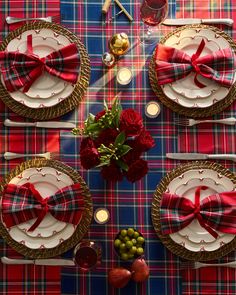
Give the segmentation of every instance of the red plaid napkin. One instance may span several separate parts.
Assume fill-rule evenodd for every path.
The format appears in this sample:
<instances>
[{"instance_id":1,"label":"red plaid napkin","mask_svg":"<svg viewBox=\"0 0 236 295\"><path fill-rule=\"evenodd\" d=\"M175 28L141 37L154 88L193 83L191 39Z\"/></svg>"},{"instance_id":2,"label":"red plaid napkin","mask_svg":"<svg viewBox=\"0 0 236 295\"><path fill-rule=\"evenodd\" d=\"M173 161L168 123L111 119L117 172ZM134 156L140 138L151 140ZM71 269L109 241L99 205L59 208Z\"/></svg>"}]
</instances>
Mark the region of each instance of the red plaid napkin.
<instances>
[{"instance_id":1,"label":"red plaid napkin","mask_svg":"<svg viewBox=\"0 0 236 295\"><path fill-rule=\"evenodd\" d=\"M183 51L179 50L175 48L164 46L161 44L158 45L155 53L156 65L157 80L159 85L167 84L183 78L187 76L192 71L196 72L195 82L197 86L201 88L206 87L196 79L198 74L199 74L206 78L214 80L219 83L223 86L228 87L232 85L234 80L235 67L235 63L234 54L231 48L226 48L204 56L200 57L200 55L205 45L205 41L203 39L198 48L196 53L190 56Z\"/></svg>"},{"instance_id":2,"label":"red plaid napkin","mask_svg":"<svg viewBox=\"0 0 236 295\"><path fill-rule=\"evenodd\" d=\"M190 224L196 217L202 226L212 235L216 238L218 235L213 229L226 233L232 234L236 234L236 225L235 221L236 215L236 192L225 192L209 196L205 198L200 202L200 190L208 188L204 186L197 188L195 194L195 203L188 199L174 194L164 193L162 197L160 209L161 229L163 234L170 234L178 231Z\"/></svg>"},{"instance_id":3,"label":"red plaid napkin","mask_svg":"<svg viewBox=\"0 0 236 295\"><path fill-rule=\"evenodd\" d=\"M23 87L23 92L27 92L35 80L45 71L52 75L74 84L76 83L78 78L79 62L79 52L76 44L71 44L57 51L55 51L45 57L41 58L33 54L32 45L32 34L27 37L27 42L28 48L27 53L11 52L4 51L0 52L0 57L1 71L6 88L9 92L13 92Z\"/></svg>"},{"instance_id":4,"label":"red plaid napkin","mask_svg":"<svg viewBox=\"0 0 236 295\"><path fill-rule=\"evenodd\" d=\"M35 222L28 231L33 231L40 223L49 211L56 219L77 225L82 215L84 202L81 197L81 188L79 183L66 187L58 191L53 195L44 199L42 198L40 194L31 183L27 183L21 186L18 186L14 184L8 184L3 192L2 199L2 218L7 227L13 226L35 218L37 218Z\"/></svg>"}]
</instances>

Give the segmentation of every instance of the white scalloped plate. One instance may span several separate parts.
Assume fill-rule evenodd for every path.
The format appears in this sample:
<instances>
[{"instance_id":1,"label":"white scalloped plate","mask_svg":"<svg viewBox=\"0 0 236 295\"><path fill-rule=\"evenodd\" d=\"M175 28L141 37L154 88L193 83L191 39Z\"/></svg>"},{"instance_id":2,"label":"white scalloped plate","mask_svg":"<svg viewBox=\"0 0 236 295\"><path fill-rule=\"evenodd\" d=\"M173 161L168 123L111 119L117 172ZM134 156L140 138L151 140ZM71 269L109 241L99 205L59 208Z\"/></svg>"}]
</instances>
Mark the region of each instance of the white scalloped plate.
<instances>
[{"instance_id":1,"label":"white scalloped plate","mask_svg":"<svg viewBox=\"0 0 236 295\"><path fill-rule=\"evenodd\" d=\"M25 245L29 248L34 249L47 248L51 248L55 247L65 240L72 236L76 228L73 224L61 222L56 219L48 212L45 217L38 227L36 228L34 232L28 232L27 229L33 224L36 219L33 219L27 222L14 226L9 229L9 235L16 241ZM73 184L73 180L67 175L51 167L43 167L41 168L30 168L25 170L20 174L12 179L10 183L18 184L22 185L28 182L32 182L40 193L43 198L51 195L60 189L66 186Z\"/></svg>"},{"instance_id":2,"label":"white scalloped plate","mask_svg":"<svg viewBox=\"0 0 236 295\"><path fill-rule=\"evenodd\" d=\"M49 74L45 72L45 73L34 82L30 89L26 94L20 91L11 92L9 94L14 100L31 108L41 108L50 107L55 105L59 103L67 97L72 93L74 89L73 85ZM33 49L35 54L40 55L38 56L43 57L55 50L59 49L70 44L70 41L65 37L56 33L49 29L43 29L39 30L31 30L23 32L21 35L10 41L7 47L7 51L15 51L19 47L20 52L26 52L27 35L32 34L33 40L33 45L36 41L36 45ZM39 41L41 37L42 44L40 47ZM50 40L55 40L49 44ZM2 78L1 80L4 86Z\"/></svg>"},{"instance_id":3,"label":"white scalloped plate","mask_svg":"<svg viewBox=\"0 0 236 295\"><path fill-rule=\"evenodd\" d=\"M194 81L195 73L191 73L186 77L182 79L176 81L170 84L163 85L162 88L166 96L175 102L185 107L205 108L210 106L219 101L225 98L229 92L229 88L224 87L220 86L215 82L211 80L204 78L199 75L198 79L208 87L203 88L199 88L195 85ZM223 37L216 34L212 31L208 29L187 29L182 31L177 34L172 36L166 40L165 45L174 47L183 50L190 55L196 52L197 48L200 44L200 40L202 37L206 41L206 45L201 55L202 56L218 50L217 48L223 49L228 47L231 45Z\"/></svg>"},{"instance_id":4,"label":"white scalloped plate","mask_svg":"<svg viewBox=\"0 0 236 295\"><path fill-rule=\"evenodd\" d=\"M225 191L231 191L235 190L235 186L231 180L213 170L209 169L203 169L199 170L190 170L184 173L180 176L174 179L170 182L168 186L167 191L171 193L175 193L181 196L188 198L194 203L194 195L195 191L198 186L204 185L210 188L206 190L201 192L201 200L207 196L213 194L217 192L219 193ZM235 235L223 233L218 232L219 236L217 239L213 238L205 229L200 226L199 222L195 219L192 223L180 231L172 234L170 234L171 239L177 243L183 246L187 249L194 252L203 251L213 251L219 249L223 245L228 243L234 239Z\"/></svg>"}]
</instances>

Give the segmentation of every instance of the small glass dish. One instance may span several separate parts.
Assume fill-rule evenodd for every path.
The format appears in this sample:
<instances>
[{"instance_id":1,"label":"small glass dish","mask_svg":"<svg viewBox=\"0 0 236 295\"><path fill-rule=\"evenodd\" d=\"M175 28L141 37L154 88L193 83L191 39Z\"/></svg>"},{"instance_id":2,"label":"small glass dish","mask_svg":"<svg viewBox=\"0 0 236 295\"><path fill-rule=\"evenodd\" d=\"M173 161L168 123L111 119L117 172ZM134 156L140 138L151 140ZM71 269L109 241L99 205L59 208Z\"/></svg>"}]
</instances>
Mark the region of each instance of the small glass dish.
<instances>
[{"instance_id":1,"label":"small glass dish","mask_svg":"<svg viewBox=\"0 0 236 295\"><path fill-rule=\"evenodd\" d=\"M115 253L124 261L133 260L143 255L145 251L145 240L143 236L139 231L135 229L130 227L131 228L125 228L120 230L117 234L114 240L114 245Z\"/></svg>"}]
</instances>

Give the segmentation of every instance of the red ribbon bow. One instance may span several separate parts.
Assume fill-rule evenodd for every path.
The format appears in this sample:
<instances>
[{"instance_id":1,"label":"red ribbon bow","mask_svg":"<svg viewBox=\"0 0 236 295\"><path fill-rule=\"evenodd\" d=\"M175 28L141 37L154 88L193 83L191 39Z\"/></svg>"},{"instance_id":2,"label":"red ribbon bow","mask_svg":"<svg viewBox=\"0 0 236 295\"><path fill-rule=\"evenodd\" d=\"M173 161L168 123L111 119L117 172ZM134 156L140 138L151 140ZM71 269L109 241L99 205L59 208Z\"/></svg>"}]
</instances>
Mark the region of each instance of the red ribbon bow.
<instances>
[{"instance_id":1,"label":"red ribbon bow","mask_svg":"<svg viewBox=\"0 0 236 295\"><path fill-rule=\"evenodd\" d=\"M78 78L80 61L79 60L79 52L76 44L72 44L68 45L57 51L55 51L48 55L42 58L40 58L33 53L32 40L32 35L27 35L27 53L13 52L8 52L4 51L0 52L0 56L1 72L6 88L9 92L13 92L19 89L23 88L23 92L27 92L35 80L45 71L52 75L64 80L70 83L75 84Z\"/></svg>"},{"instance_id":2,"label":"red ribbon bow","mask_svg":"<svg viewBox=\"0 0 236 295\"><path fill-rule=\"evenodd\" d=\"M26 184L19 186L12 184L7 185L3 192L2 199L2 219L8 228L15 225L25 222L34 218L37 218L33 225L29 229L29 231L33 231L41 222L49 211L52 215L52 216L61 221L77 225L81 218L84 207L83 197L81 195L81 188L79 183L68 186L58 191L53 195L44 199L31 183L26 183Z\"/></svg>"},{"instance_id":3,"label":"red ribbon bow","mask_svg":"<svg viewBox=\"0 0 236 295\"><path fill-rule=\"evenodd\" d=\"M209 196L205 198L200 202L200 191L208 188L204 186L197 188L195 192L195 203L185 197L181 197L175 194L163 193L161 201L160 210L161 230L162 234L170 234L178 231L187 226L195 219L199 220L200 225L204 228L216 239L218 235L216 231L232 234L236 234L236 192L225 192Z\"/></svg>"},{"instance_id":4,"label":"red ribbon bow","mask_svg":"<svg viewBox=\"0 0 236 295\"><path fill-rule=\"evenodd\" d=\"M156 67L157 80L159 85L167 84L183 78L190 74L192 71L196 72L194 81L196 85L200 88L206 87L197 78L198 74L206 78L211 79L215 81L225 87L229 87L233 84L234 80L235 68L235 56L231 48L227 48L219 50L210 54L200 57L201 54L205 46L205 42L206 41L202 40L195 54L190 56L183 51L171 47L165 46L161 44L158 45L155 53Z\"/></svg>"}]
</instances>

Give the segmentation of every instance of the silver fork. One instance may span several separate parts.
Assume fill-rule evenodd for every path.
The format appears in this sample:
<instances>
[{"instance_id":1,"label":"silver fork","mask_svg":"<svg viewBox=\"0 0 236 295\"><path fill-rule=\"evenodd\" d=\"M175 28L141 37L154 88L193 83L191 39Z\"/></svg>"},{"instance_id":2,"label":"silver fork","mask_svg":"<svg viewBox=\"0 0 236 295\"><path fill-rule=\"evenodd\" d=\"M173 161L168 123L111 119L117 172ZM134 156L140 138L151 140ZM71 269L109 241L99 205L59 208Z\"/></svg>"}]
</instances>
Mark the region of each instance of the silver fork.
<instances>
[{"instance_id":1,"label":"silver fork","mask_svg":"<svg viewBox=\"0 0 236 295\"><path fill-rule=\"evenodd\" d=\"M56 15L54 16L43 17L37 18L21 18L9 16L6 17L6 20L7 24L11 24L19 22L35 20L42 20L48 22L60 22L60 15Z\"/></svg>"},{"instance_id":2,"label":"silver fork","mask_svg":"<svg viewBox=\"0 0 236 295\"><path fill-rule=\"evenodd\" d=\"M191 126L202 123L216 123L228 125L235 125L236 123L236 118L232 117L228 117L230 118L221 119L209 120L198 120L187 118L178 118L174 119L174 123L178 125L185 126Z\"/></svg>"},{"instance_id":3,"label":"silver fork","mask_svg":"<svg viewBox=\"0 0 236 295\"><path fill-rule=\"evenodd\" d=\"M58 159L59 157L59 153L55 152L49 152L34 154L25 154L9 152L5 152L4 155L3 154L5 160L10 160L19 158L30 157L41 157L47 159Z\"/></svg>"},{"instance_id":4,"label":"silver fork","mask_svg":"<svg viewBox=\"0 0 236 295\"><path fill-rule=\"evenodd\" d=\"M191 261L187 261L185 262L181 262L180 269L198 269L202 267L212 267L210 266L225 267L236 268L236 261L229 262L227 263L211 263L213 264L204 263L196 261L197 262Z\"/></svg>"}]
</instances>

